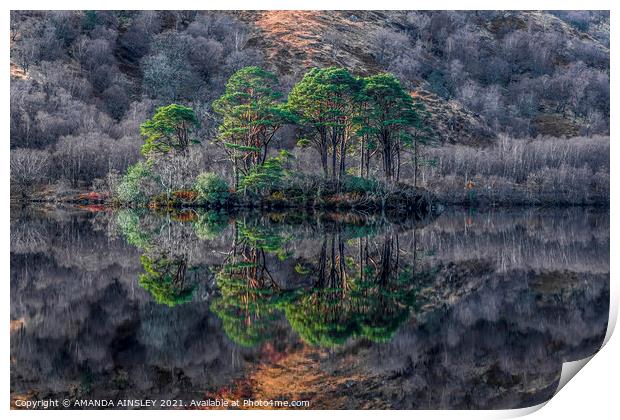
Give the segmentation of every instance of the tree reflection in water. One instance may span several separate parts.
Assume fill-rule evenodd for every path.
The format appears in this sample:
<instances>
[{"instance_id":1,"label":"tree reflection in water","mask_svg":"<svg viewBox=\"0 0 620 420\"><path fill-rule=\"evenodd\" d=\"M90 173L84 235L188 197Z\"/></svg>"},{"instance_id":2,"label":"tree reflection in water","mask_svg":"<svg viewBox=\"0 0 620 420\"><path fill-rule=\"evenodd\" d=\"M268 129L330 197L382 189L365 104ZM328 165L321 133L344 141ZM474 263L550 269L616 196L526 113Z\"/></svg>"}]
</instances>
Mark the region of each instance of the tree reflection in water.
<instances>
[{"instance_id":1,"label":"tree reflection in water","mask_svg":"<svg viewBox=\"0 0 620 420\"><path fill-rule=\"evenodd\" d=\"M609 299L609 213L577 209L475 214L445 213L436 220L393 221L350 214L230 214L185 212L157 215L126 210L111 214L90 215L80 212L11 212L11 392L13 397L168 398L202 398L243 382L244 397L264 398L309 396L313 408L516 408L541 402L552 396L563 361L586 357L598 349L606 331Z\"/></svg>"},{"instance_id":2,"label":"tree reflection in water","mask_svg":"<svg viewBox=\"0 0 620 420\"><path fill-rule=\"evenodd\" d=\"M285 280L275 278L273 273L284 274L272 268L291 257L287 247L293 236L282 224L265 224L248 216L234 221L231 248L221 266L210 267L216 274L217 294L209 307L221 319L223 329L231 340L240 345L251 347L271 339L278 322L284 315L294 331L308 344L324 347L340 345L353 337L363 337L376 342L387 342L408 318L415 303L420 277L427 280L428 273L415 272L417 248L407 262L401 262L398 231L382 219L375 223L375 230L366 225L347 225L328 219L332 226L320 236L319 252L311 258L297 259L297 274L302 278L299 287L281 287ZM164 235L142 234L138 245L146 251L141 260L145 273L140 275L138 283L151 294L157 303L173 306L191 301L198 278L189 279L187 273L199 272L197 267L188 267L187 256L170 246L170 218L162 218L164 225L154 230ZM193 223L196 234L186 238L185 243L215 237L209 231L222 232L225 219L212 211L195 218ZM127 241L135 242L137 225L134 215L130 227L125 223L122 228ZM164 249L169 250L173 255L162 254Z\"/></svg>"},{"instance_id":3,"label":"tree reflection in water","mask_svg":"<svg viewBox=\"0 0 620 420\"><path fill-rule=\"evenodd\" d=\"M162 257L159 258L142 255L141 262L145 273L140 275L138 284L150 293L158 303L167 305L172 307L178 304L189 302L192 298L194 288L191 281L188 278L188 273L187 260L183 257L172 258Z\"/></svg>"}]
</instances>

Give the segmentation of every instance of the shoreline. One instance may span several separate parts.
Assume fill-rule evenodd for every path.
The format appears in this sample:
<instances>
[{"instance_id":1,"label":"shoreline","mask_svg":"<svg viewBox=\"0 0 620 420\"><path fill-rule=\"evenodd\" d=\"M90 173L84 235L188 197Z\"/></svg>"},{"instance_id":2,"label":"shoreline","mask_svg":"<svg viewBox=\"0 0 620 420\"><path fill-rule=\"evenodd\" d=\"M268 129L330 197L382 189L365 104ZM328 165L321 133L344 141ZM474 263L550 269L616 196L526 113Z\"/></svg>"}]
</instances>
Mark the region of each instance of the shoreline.
<instances>
[{"instance_id":1,"label":"shoreline","mask_svg":"<svg viewBox=\"0 0 620 420\"><path fill-rule=\"evenodd\" d=\"M134 205L119 205L103 200L59 199L15 198L10 198L11 207L18 206L25 207L34 206L38 204L42 206L56 206L71 205L77 207L98 206L106 210L116 210L129 209L155 211L170 210L168 211L189 210L222 211L233 213L241 211L301 210L311 212L320 211L369 212L373 214L381 213L382 208L348 206L345 202L339 206L286 205L268 206L255 205L251 206L244 205L228 206L213 206L197 204L180 204L168 207L162 206ZM553 202L525 202L521 201L509 202L486 202L448 201L444 202L436 200L431 203L433 207L440 207L446 209L453 209L458 208L474 210L479 209L522 209L545 208L589 208L610 209L610 201L578 202L557 201ZM395 209L386 206L384 210Z\"/></svg>"}]
</instances>

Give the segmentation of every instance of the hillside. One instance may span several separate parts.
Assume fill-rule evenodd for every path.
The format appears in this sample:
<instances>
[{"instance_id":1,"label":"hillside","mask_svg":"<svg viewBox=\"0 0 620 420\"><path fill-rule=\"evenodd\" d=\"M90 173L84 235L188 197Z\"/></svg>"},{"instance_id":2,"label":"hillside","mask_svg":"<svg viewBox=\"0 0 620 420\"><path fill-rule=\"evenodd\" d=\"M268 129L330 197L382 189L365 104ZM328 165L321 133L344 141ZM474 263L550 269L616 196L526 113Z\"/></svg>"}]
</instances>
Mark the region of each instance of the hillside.
<instances>
[{"instance_id":1,"label":"hillside","mask_svg":"<svg viewBox=\"0 0 620 420\"><path fill-rule=\"evenodd\" d=\"M362 75L390 69L390 65L378 61L377 54L377 36L386 36L391 31L396 34L420 31L419 23L411 19L410 11L244 11L233 14L254 29L253 36L248 43L264 51L266 62L283 75L298 75L307 69L316 66L342 66ZM472 19L477 36L488 41L489 46L503 39L508 33L527 30L532 33L541 33L566 39L569 45L578 42L586 43L592 55L609 56L609 48L588 33L581 31L551 14L539 12L499 12L491 18L480 17ZM412 94L426 105L433 117L434 128L441 140L456 143L475 144L494 137L493 130L481 116L466 108L457 100L438 96L424 77L416 77L406 81L411 85ZM532 120L532 135L571 136L578 135L585 122L576 117L557 113L552 105L543 104L541 114ZM440 68L441 55L431 49L422 53L423 58L434 63L434 68ZM558 66L569 63L571 58L561 57L561 52L555 59ZM401 44L394 47L405 51L413 47Z\"/></svg>"},{"instance_id":2,"label":"hillside","mask_svg":"<svg viewBox=\"0 0 620 420\"><path fill-rule=\"evenodd\" d=\"M28 173L26 179L67 180L74 184L104 177L111 169L122 171L138 158L139 126L157 107L174 102L191 105L201 117L200 138L211 139L219 122L211 111L211 102L222 94L226 79L237 70L247 65L259 65L277 73L284 95L313 66L343 66L360 76L389 70L430 113L430 126L438 143L480 146L492 144L500 133L515 137L560 137L609 133L609 14L605 12L552 12L270 11L195 12L191 11L74 11L64 12L16 11L11 13L11 147L28 158L21 165L30 169L33 160L49 168L45 175ZM284 133L278 137L282 148L295 142Z\"/></svg>"}]
</instances>

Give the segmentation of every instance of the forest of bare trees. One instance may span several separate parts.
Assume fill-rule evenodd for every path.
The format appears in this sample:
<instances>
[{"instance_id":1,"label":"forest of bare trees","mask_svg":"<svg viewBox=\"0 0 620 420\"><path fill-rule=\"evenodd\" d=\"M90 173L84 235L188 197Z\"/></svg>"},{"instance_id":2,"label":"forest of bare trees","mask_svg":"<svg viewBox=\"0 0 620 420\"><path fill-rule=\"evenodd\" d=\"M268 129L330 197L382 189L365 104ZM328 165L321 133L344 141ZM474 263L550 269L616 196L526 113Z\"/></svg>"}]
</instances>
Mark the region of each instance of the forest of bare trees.
<instances>
[{"instance_id":1,"label":"forest of bare trees","mask_svg":"<svg viewBox=\"0 0 620 420\"><path fill-rule=\"evenodd\" d=\"M542 15L539 23L543 29L535 30L532 21L522 27L501 26L504 12L451 12L426 14L412 11L408 16L407 27L403 30L382 28L372 34L375 47L373 54L380 63L403 80L412 82L422 80L429 89L443 97L457 100L470 109L482 115L495 131L517 136L535 135L530 122L545 109L563 114L570 113L586 121L583 134L602 133L608 131L609 87L609 34L605 30L605 12L584 12L556 13L561 18L583 31L593 30L592 36L575 39L551 28L558 23L549 15ZM481 30L480 26L486 27L494 36Z\"/></svg>"}]
</instances>

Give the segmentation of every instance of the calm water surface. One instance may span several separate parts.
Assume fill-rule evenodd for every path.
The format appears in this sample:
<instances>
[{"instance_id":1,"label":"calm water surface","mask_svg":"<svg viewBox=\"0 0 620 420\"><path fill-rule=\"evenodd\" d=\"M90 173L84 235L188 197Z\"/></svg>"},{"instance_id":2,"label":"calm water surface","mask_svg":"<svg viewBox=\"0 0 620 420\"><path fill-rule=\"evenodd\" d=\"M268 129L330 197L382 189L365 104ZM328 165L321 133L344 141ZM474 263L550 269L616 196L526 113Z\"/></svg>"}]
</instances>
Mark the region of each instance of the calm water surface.
<instances>
[{"instance_id":1,"label":"calm water surface","mask_svg":"<svg viewBox=\"0 0 620 420\"><path fill-rule=\"evenodd\" d=\"M311 408L519 408L547 401L556 390L563 362L586 357L599 350L606 332L609 304L609 211L592 209L471 211L451 209L429 220L396 220L352 214L312 214L286 213L229 215L188 211L174 214L68 209L11 209L11 395L13 399L178 399L187 403L194 399L308 400Z\"/></svg>"}]
</instances>

